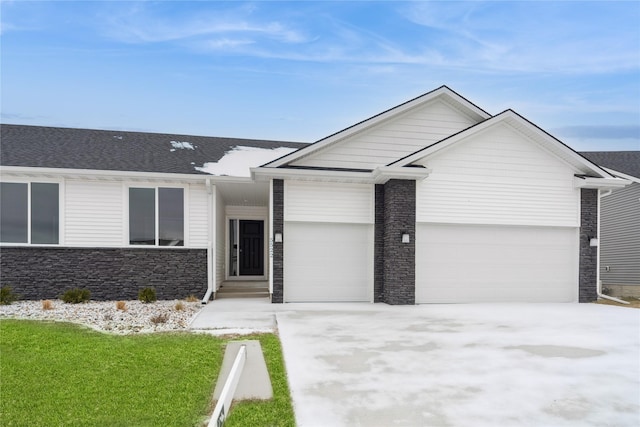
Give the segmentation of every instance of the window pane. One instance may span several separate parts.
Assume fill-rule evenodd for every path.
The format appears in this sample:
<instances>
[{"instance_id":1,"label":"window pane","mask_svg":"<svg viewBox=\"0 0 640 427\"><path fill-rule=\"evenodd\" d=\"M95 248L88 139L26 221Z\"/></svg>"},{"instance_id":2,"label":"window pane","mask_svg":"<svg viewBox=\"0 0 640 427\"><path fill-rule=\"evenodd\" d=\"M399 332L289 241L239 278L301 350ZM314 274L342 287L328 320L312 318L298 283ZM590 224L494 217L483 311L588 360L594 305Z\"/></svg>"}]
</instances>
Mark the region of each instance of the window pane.
<instances>
[{"instance_id":1,"label":"window pane","mask_svg":"<svg viewBox=\"0 0 640 427\"><path fill-rule=\"evenodd\" d=\"M155 189L151 188L129 188L129 224L130 244L135 245L155 245Z\"/></svg>"},{"instance_id":2,"label":"window pane","mask_svg":"<svg viewBox=\"0 0 640 427\"><path fill-rule=\"evenodd\" d=\"M237 256L238 252L237 241L237 224L238 220L232 218L229 222L229 270L229 276L237 276Z\"/></svg>"},{"instance_id":3,"label":"window pane","mask_svg":"<svg viewBox=\"0 0 640 427\"><path fill-rule=\"evenodd\" d=\"M28 189L28 185L24 183L0 183L0 241L10 243L27 243L28 233L28 199L27 195Z\"/></svg>"},{"instance_id":4,"label":"window pane","mask_svg":"<svg viewBox=\"0 0 640 427\"><path fill-rule=\"evenodd\" d=\"M183 188L158 188L159 208L159 245L164 246L184 246L184 213L183 192Z\"/></svg>"},{"instance_id":5,"label":"window pane","mask_svg":"<svg viewBox=\"0 0 640 427\"><path fill-rule=\"evenodd\" d=\"M31 188L31 243L36 244L57 244L59 241L59 195L58 184L44 183L32 183Z\"/></svg>"}]
</instances>

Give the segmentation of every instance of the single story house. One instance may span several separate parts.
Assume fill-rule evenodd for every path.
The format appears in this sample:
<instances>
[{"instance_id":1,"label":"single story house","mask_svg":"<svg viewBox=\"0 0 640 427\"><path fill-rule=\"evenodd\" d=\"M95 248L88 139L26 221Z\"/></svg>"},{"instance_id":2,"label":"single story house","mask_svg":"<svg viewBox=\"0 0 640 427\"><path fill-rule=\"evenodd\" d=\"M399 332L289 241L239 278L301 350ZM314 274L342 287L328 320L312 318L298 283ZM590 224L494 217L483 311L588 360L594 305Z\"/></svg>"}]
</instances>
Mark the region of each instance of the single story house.
<instances>
[{"instance_id":1,"label":"single story house","mask_svg":"<svg viewBox=\"0 0 640 427\"><path fill-rule=\"evenodd\" d=\"M640 298L640 151L613 151L611 152L587 152L581 153L590 160L600 165L615 176L628 180L632 183L624 188L616 191L603 193L601 200L600 223L600 272L599 276L604 290L611 295L617 297L635 297Z\"/></svg>"},{"instance_id":2,"label":"single story house","mask_svg":"<svg viewBox=\"0 0 640 427\"><path fill-rule=\"evenodd\" d=\"M359 301L398 304L521 301L532 302L587 302L597 299L597 229L600 194L623 188L630 183L599 166L510 109L493 116L449 88L443 86L311 144L2 124L0 265L2 286L9 285L26 299L54 298L70 287L89 288L94 299L133 299L142 287L155 286L159 298L182 298L193 293L208 302L227 282L255 280L265 282L273 302Z\"/></svg>"}]
</instances>

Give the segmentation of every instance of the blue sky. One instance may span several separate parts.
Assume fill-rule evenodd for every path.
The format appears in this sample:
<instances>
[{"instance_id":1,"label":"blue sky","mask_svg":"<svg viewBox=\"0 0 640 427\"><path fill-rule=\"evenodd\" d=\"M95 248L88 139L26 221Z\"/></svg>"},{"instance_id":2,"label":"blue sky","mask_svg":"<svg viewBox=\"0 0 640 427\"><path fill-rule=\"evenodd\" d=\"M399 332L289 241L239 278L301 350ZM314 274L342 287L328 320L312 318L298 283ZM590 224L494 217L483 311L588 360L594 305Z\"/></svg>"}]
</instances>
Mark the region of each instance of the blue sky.
<instances>
[{"instance_id":1,"label":"blue sky","mask_svg":"<svg viewBox=\"0 0 640 427\"><path fill-rule=\"evenodd\" d=\"M640 1L434 2L279 2L147 1L143 2L1 1L1 114L4 123L160 132L312 142L444 84L494 115L510 107L577 150L640 150Z\"/></svg>"}]
</instances>

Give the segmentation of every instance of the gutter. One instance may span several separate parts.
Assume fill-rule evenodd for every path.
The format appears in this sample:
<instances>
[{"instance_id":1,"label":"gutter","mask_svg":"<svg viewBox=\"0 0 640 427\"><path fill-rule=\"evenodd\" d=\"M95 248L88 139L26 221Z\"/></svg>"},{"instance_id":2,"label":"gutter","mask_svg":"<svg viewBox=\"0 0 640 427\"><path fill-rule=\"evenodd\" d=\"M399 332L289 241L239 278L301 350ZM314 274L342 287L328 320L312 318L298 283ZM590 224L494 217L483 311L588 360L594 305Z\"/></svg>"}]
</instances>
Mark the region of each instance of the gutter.
<instances>
[{"instance_id":1,"label":"gutter","mask_svg":"<svg viewBox=\"0 0 640 427\"><path fill-rule=\"evenodd\" d=\"M207 304L214 290L213 277L213 226L212 222L213 208L213 191L210 178L206 178L207 198L208 201L207 206L207 248L207 290L201 302L203 304Z\"/></svg>"},{"instance_id":2,"label":"gutter","mask_svg":"<svg viewBox=\"0 0 640 427\"><path fill-rule=\"evenodd\" d=\"M597 253L596 274L597 278L597 285L596 290L598 298L610 300L622 304L628 305L631 303L617 298L602 294L601 290L602 286L602 281L600 278L601 271L600 262L601 255L600 254L600 244L601 238L600 234L601 224L601 199L611 194L612 190L611 189L604 191L602 194L600 188L598 191L597 216L597 236L598 240Z\"/></svg>"}]
</instances>

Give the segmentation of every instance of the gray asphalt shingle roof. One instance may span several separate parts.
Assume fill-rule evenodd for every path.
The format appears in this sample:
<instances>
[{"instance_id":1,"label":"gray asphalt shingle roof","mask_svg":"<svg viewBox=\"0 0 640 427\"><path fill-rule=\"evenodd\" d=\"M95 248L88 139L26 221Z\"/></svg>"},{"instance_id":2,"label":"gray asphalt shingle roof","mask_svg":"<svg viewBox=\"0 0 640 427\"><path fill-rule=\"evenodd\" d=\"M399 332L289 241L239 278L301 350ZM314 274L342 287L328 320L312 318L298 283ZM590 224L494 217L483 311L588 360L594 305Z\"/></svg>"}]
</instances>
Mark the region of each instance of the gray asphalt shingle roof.
<instances>
[{"instance_id":1,"label":"gray asphalt shingle roof","mask_svg":"<svg viewBox=\"0 0 640 427\"><path fill-rule=\"evenodd\" d=\"M49 127L6 124L1 124L0 129L0 164L4 166L15 166L128 171L191 174L204 174L194 168L208 162L216 162L235 146L261 147L267 149L281 147L301 148L307 144L291 142L152 133ZM187 141L194 149L173 147Z\"/></svg>"},{"instance_id":2,"label":"gray asphalt shingle roof","mask_svg":"<svg viewBox=\"0 0 640 427\"><path fill-rule=\"evenodd\" d=\"M640 151L608 151L604 152L581 152L580 154L600 166L615 170L635 177L640 178Z\"/></svg>"},{"instance_id":3,"label":"gray asphalt shingle roof","mask_svg":"<svg viewBox=\"0 0 640 427\"><path fill-rule=\"evenodd\" d=\"M227 152L237 146L272 148L282 147L301 148L308 144L295 142L231 138L106 130L98 130L6 124L0 124L0 164L4 166L16 166L58 168L193 174L205 174L195 169L207 162L216 162ZM616 170L640 178L640 151L611 151L609 152L581 152L587 159L601 166ZM175 148L176 143L188 142L187 148Z\"/></svg>"}]
</instances>

